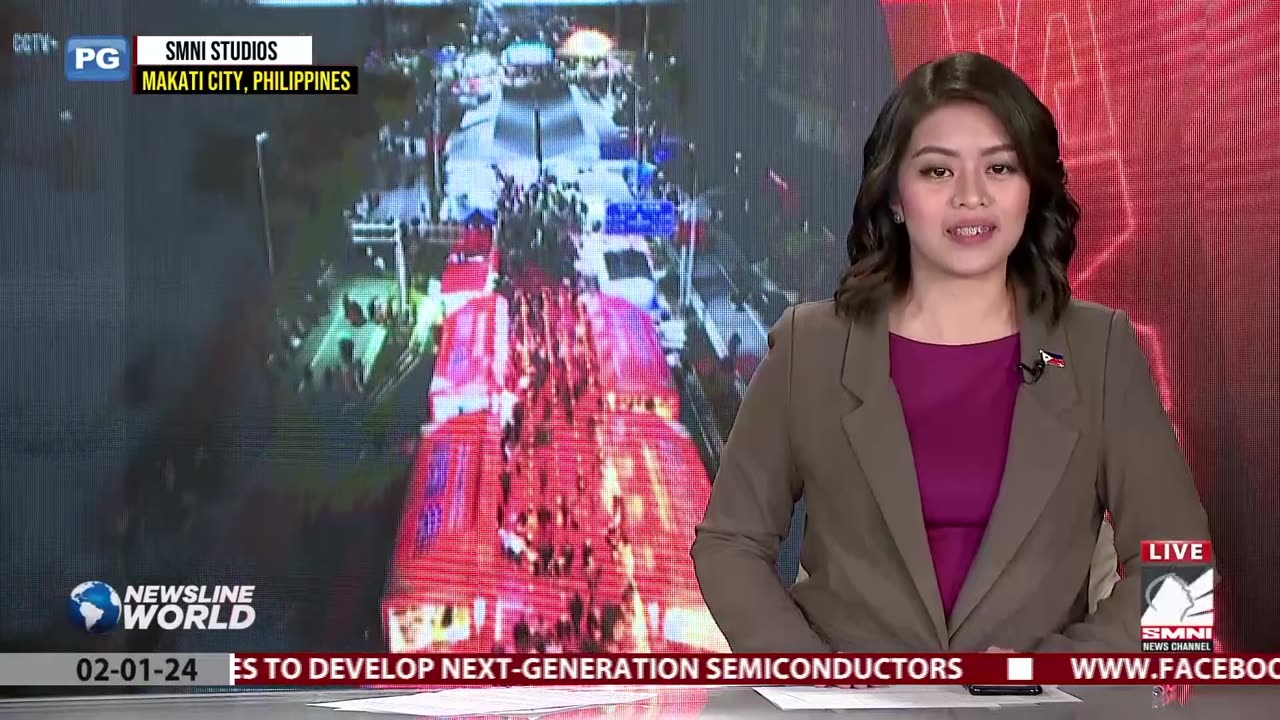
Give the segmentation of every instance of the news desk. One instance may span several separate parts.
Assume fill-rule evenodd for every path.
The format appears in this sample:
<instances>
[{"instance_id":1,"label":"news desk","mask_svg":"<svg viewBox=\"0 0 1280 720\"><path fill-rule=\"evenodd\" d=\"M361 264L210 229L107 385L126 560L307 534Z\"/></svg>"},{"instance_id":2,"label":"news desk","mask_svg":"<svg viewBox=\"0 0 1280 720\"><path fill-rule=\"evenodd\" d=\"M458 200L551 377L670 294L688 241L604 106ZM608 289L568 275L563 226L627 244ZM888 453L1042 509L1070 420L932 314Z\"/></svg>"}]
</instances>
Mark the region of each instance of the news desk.
<instances>
[{"instance_id":1,"label":"news desk","mask_svg":"<svg viewBox=\"0 0 1280 720\"><path fill-rule=\"evenodd\" d=\"M1187 705L1152 709L1152 690L1142 687L1096 687L1062 687L1084 702L990 709L954 710L908 710L780 711L752 689L744 687L702 689L646 688L657 695L647 700L613 707L569 711L541 716L547 720L682 718L689 720L737 720L853 717L890 720L973 720L993 718L1135 720L1140 718L1225 720L1248 719L1269 720L1280 717L1280 687L1195 687ZM0 716L40 719L111 720L224 720L231 719L296 720L351 720L362 717L392 720L414 716L362 713L312 707L308 704L407 692L338 691L244 692L210 694L97 696L62 699L32 699L0 701Z\"/></svg>"}]
</instances>

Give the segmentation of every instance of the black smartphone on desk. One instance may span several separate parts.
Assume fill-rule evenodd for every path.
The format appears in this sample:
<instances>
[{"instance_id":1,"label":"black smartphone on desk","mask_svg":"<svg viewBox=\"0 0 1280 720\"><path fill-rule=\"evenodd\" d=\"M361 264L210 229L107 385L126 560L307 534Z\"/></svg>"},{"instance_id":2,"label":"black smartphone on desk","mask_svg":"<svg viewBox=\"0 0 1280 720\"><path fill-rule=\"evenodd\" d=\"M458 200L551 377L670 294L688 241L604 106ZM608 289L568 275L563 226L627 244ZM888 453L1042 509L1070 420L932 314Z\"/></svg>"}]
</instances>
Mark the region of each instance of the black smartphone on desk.
<instances>
[{"instance_id":1,"label":"black smartphone on desk","mask_svg":"<svg viewBox=\"0 0 1280 720\"><path fill-rule=\"evenodd\" d=\"M976 696L1033 696L1042 694L1043 690L1040 685L966 685L969 692Z\"/></svg>"}]
</instances>

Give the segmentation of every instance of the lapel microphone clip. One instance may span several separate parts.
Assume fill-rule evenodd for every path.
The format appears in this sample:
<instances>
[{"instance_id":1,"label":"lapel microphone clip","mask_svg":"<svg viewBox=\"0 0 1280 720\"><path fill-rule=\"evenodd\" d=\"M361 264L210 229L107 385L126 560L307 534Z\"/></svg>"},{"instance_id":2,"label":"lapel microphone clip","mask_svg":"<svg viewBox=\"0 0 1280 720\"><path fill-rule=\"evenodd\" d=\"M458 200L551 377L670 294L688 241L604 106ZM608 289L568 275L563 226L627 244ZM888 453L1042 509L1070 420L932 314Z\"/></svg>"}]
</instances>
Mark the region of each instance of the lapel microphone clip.
<instances>
[{"instance_id":1,"label":"lapel microphone clip","mask_svg":"<svg viewBox=\"0 0 1280 720\"><path fill-rule=\"evenodd\" d=\"M1018 363L1017 368L1021 377L1021 382L1026 385L1030 385L1034 384L1040 380L1046 368L1046 364L1043 358L1038 358L1031 366L1024 363Z\"/></svg>"}]
</instances>

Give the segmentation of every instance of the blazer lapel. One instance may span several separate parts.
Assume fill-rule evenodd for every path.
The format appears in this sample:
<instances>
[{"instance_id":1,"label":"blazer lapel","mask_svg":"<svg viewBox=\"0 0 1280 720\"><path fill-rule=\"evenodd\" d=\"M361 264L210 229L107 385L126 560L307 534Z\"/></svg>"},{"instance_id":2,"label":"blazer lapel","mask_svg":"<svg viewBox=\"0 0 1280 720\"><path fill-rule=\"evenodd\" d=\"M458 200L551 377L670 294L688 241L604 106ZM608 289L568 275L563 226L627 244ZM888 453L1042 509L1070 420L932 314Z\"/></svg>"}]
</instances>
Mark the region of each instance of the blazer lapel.
<instances>
[{"instance_id":1,"label":"blazer lapel","mask_svg":"<svg viewBox=\"0 0 1280 720\"><path fill-rule=\"evenodd\" d=\"M945 617L923 520L922 506L911 446L900 401L889 375L888 333L885 314L881 313L875 322L852 323L846 347L842 381L861 403L843 418L843 427L894 540L934 626L941 648L947 648L948 636Z\"/></svg>"},{"instance_id":2,"label":"blazer lapel","mask_svg":"<svg viewBox=\"0 0 1280 720\"><path fill-rule=\"evenodd\" d=\"M1042 514L1050 497L1063 476L1078 437L1078 430L1064 418L1065 411L1073 405L1077 396L1070 354L1061 325L1051 328L1044 314L1029 314L1020 291L1019 296L1020 317L1019 322L1021 362L1033 367L1040 358L1042 350L1063 355L1068 363L1066 367L1046 366L1037 382L1021 385L1016 398L1006 465L992 515L976 556L951 613L948 626L951 638L979 604L1011 561L1026 536Z\"/></svg>"}]
</instances>

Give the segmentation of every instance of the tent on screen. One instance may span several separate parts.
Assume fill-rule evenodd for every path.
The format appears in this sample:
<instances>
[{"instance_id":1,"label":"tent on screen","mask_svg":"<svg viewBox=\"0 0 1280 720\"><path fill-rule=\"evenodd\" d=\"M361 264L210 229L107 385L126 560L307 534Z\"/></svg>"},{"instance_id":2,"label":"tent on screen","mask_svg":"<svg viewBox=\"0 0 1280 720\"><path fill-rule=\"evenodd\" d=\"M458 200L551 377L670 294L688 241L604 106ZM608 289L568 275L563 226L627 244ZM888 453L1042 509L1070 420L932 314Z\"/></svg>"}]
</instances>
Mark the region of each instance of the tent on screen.
<instances>
[{"instance_id":1,"label":"tent on screen","mask_svg":"<svg viewBox=\"0 0 1280 720\"><path fill-rule=\"evenodd\" d=\"M452 257L447 261L441 276L440 291L446 306L447 312L453 312L467 302L492 290L496 284L499 261L499 251L495 247L483 255Z\"/></svg>"},{"instance_id":2,"label":"tent on screen","mask_svg":"<svg viewBox=\"0 0 1280 720\"><path fill-rule=\"evenodd\" d=\"M593 294L583 298L597 350L601 387L613 409L655 413L665 418L679 417L680 399L653 320L642 310L623 299L602 294Z\"/></svg>"},{"instance_id":3,"label":"tent on screen","mask_svg":"<svg viewBox=\"0 0 1280 720\"><path fill-rule=\"evenodd\" d=\"M487 256L492 253L494 244L492 226L477 225L473 226L469 225L461 230L451 243L449 253L450 257L467 258L474 258ZM476 211L477 214L483 217L483 213Z\"/></svg>"},{"instance_id":4,"label":"tent on screen","mask_svg":"<svg viewBox=\"0 0 1280 720\"><path fill-rule=\"evenodd\" d=\"M481 652L489 649L482 636L486 622L492 622L490 602L495 574L500 571L501 555L496 532L497 497L493 480L502 462L497 450L497 420L488 412L459 415L433 427L419 443L395 546L383 609L384 630L390 652L412 652L439 650Z\"/></svg>"},{"instance_id":5,"label":"tent on screen","mask_svg":"<svg viewBox=\"0 0 1280 720\"><path fill-rule=\"evenodd\" d=\"M650 646L656 651L728 651L728 646L703 603L689 552L697 523L701 520L710 495L710 481L695 444L681 425L653 414L615 413L608 418L605 430L609 450L605 457L604 478L605 504L609 507L617 497L615 519L609 532L619 538L620 557L648 624Z\"/></svg>"},{"instance_id":6,"label":"tent on screen","mask_svg":"<svg viewBox=\"0 0 1280 720\"><path fill-rule=\"evenodd\" d=\"M506 298L496 294L488 294L469 301L447 317L443 328L428 399L433 420L442 421L455 415L490 408L493 396L501 390L505 381L509 360L509 313Z\"/></svg>"},{"instance_id":7,"label":"tent on screen","mask_svg":"<svg viewBox=\"0 0 1280 720\"><path fill-rule=\"evenodd\" d=\"M496 214L491 210L476 208L464 218L464 224L470 228L492 228L495 223Z\"/></svg>"}]
</instances>

